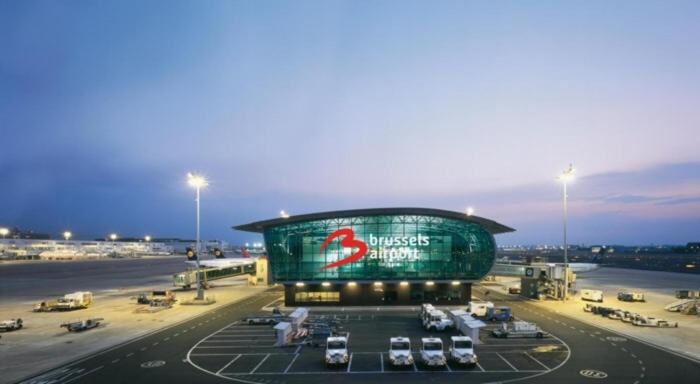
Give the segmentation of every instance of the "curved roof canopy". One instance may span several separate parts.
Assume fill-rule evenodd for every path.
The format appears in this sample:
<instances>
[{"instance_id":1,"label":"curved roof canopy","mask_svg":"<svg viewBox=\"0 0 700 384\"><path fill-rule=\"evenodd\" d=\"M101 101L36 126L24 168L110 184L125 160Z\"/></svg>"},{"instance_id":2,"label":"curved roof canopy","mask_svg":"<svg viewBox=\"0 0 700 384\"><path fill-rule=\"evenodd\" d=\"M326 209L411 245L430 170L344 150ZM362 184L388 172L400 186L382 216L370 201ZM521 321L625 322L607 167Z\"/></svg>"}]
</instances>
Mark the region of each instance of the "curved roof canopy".
<instances>
[{"instance_id":1,"label":"curved roof canopy","mask_svg":"<svg viewBox=\"0 0 700 384\"><path fill-rule=\"evenodd\" d=\"M257 232L261 233L267 228L291 223L349 217L391 215L421 215L442 217L452 219L478 224L492 234L511 232L516 230L491 220L484 218L453 211L427 208L373 208L371 209L362 209L335 211L307 214L292 216L285 218L278 218L250 223L233 227L233 229L251 232Z\"/></svg>"}]
</instances>

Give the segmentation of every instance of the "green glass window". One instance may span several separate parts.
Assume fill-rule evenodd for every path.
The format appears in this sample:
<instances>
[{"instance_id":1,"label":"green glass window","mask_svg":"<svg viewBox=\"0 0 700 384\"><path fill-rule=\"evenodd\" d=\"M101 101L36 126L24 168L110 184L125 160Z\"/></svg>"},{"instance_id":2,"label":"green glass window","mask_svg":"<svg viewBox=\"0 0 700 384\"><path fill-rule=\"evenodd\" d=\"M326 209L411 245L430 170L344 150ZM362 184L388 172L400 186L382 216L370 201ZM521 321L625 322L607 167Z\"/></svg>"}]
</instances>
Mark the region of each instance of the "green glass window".
<instances>
[{"instance_id":1,"label":"green glass window","mask_svg":"<svg viewBox=\"0 0 700 384\"><path fill-rule=\"evenodd\" d=\"M493 236L478 224L470 222L434 216L414 215L377 215L298 222L265 228L264 235L271 267L271 278L277 282L377 280L476 280L488 273L495 260L495 242ZM367 253L357 261L334 268L322 269L327 265L350 256L357 248L343 247L340 243L342 236L334 240L321 252L321 246L329 235L338 229L352 229L355 239L367 243Z\"/></svg>"}]
</instances>

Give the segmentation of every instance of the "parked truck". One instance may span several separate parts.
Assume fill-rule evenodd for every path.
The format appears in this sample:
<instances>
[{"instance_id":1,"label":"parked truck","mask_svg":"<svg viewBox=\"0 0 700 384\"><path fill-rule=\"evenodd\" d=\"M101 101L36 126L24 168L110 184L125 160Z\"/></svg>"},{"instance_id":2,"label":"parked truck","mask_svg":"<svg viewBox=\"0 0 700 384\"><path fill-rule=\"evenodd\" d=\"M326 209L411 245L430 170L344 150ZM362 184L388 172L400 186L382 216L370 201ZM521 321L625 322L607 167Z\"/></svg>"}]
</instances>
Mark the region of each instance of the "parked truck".
<instances>
[{"instance_id":1,"label":"parked truck","mask_svg":"<svg viewBox=\"0 0 700 384\"><path fill-rule=\"evenodd\" d=\"M329 338L328 336L326 344L325 361L326 366L345 365L349 363L348 340L346 336L334 336Z\"/></svg>"},{"instance_id":2,"label":"parked truck","mask_svg":"<svg viewBox=\"0 0 700 384\"><path fill-rule=\"evenodd\" d=\"M507 323L502 323L500 327L492 331L492 335L499 338L514 338L518 337L527 338L542 338L546 336L546 333L535 324L522 321L514 321L511 326Z\"/></svg>"},{"instance_id":3,"label":"parked truck","mask_svg":"<svg viewBox=\"0 0 700 384\"><path fill-rule=\"evenodd\" d=\"M486 314L483 319L487 321L497 322L506 322L514 320L511 308L507 306L502 306L498 307L488 307Z\"/></svg>"},{"instance_id":4,"label":"parked truck","mask_svg":"<svg viewBox=\"0 0 700 384\"><path fill-rule=\"evenodd\" d=\"M471 338L466 336L451 336L451 345L449 349L448 355L451 360L458 364L473 366L477 365L478 359L474 351L473 343Z\"/></svg>"},{"instance_id":5,"label":"parked truck","mask_svg":"<svg viewBox=\"0 0 700 384\"><path fill-rule=\"evenodd\" d=\"M628 291L621 291L620 293L619 291L617 297L619 301L634 302L644 302L645 300L644 294L640 292Z\"/></svg>"},{"instance_id":6,"label":"parked truck","mask_svg":"<svg viewBox=\"0 0 700 384\"><path fill-rule=\"evenodd\" d=\"M435 310L435 309L426 313L423 319L423 326L425 330L430 331L443 331L450 328L454 328L454 322L450 319L449 319L445 313L439 310Z\"/></svg>"},{"instance_id":7,"label":"parked truck","mask_svg":"<svg viewBox=\"0 0 700 384\"><path fill-rule=\"evenodd\" d=\"M421 344L420 357L423 364L428 367L438 367L445 366L447 362L443 350L443 344L440 338L431 337L421 338Z\"/></svg>"},{"instance_id":8,"label":"parked truck","mask_svg":"<svg viewBox=\"0 0 700 384\"><path fill-rule=\"evenodd\" d=\"M91 292L87 291L84 292L80 291L78 292L70 293L54 301L44 301L34 306L34 312L45 312L67 310L83 309L89 307L93 301L93 296Z\"/></svg>"},{"instance_id":9,"label":"parked truck","mask_svg":"<svg viewBox=\"0 0 700 384\"><path fill-rule=\"evenodd\" d=\"M586 289L582 289L580 292L582 301L583 300L599 302L603 302L603 297L604 299L603 292L600 290Z\"/></svg>"},{"instance_id":10,"label":"parked truck","mask_svg":"<svg viewBox=\"0 0 700 384\"><path fill-rule=\"evenodd\" d=\"M489 301L469 301L466 311L474 317L482 317L486 316L488 309L494 307L493 303Z\"/></svg>"},{"instance_id":11,"label":"parked truck","mask_svg":"<svg viewBox=\"0 0 700 384\"><path fill-rule=\"evenodd\" d=\"M411 351L410 339L406 337L392 337L390 339L389 360L391 365L397 367L403 367L410 366L414 364L414 360Z\"/></svg>"}]
</instances>

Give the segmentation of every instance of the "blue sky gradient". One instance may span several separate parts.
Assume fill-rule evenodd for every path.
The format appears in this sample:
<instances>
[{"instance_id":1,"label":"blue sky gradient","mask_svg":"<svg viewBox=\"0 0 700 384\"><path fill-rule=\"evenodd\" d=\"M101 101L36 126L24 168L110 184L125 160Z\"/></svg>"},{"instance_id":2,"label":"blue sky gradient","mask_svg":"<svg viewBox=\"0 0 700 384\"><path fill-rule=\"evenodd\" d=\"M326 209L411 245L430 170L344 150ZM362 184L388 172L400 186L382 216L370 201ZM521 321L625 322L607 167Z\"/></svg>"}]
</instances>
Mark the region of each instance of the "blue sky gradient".
<instances>
[{"instance_id":1,"label":"blue sky gradient","mask_svg":"<svg viewBox=\"0 0 700 384\"><path fill-rule=\"evenodd\" d=\"M700 50L700 3L693 1L479 2L355 1L5 1L0 3L0 170L0 224L41 230L56 235L69 227L79 237L97 237L113 231L126 235L193 236L193 193L185 184L185 172L198 169L213 181L203 196L203 236L244 242L255 237L230 231L230 225L276 216L281 208L294 213L383 206L424 206L460 210L473 205L478 213L519 229L498 239L502 244L560 242L561 190L553 177L573 161L580 176L571 189L571 241L590 243L682 243L699 240L700 216Z\"/></svg>"}]
</instances>

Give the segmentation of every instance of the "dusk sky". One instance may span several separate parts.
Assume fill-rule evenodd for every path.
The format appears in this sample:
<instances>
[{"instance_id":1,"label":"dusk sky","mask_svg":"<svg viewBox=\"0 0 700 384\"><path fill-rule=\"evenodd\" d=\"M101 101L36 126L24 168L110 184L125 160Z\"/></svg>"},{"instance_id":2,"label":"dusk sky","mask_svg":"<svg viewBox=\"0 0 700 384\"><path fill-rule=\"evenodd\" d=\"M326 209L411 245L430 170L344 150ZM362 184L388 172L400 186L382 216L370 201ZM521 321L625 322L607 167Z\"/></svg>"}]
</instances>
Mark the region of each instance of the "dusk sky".
<instances>
[{"instance_id":1,"label":"dusk sky","mask_svg":"<svg viewBox=\"0 0 700 384\"><path fill-rule=\"evenodd\" d=\"M518 229L515 233L497 236L498 244L561 243L561 186L554 178L572 161L579 177L570 187L570 242L592 244L684 243L700 240L700 1L345 1L4 1L0 5L0 225L46 232L55 237L68 228L79 238L96 238L114 231L124 236L194 237L194 192L185 182L189 170L205 173L211 183L202 196L202 232L205 239L223 239L236 243L261 240L255 235L231 230L232 225L276 217L282 208L293 214L331 210L395 206L431 207L460 211L472 205L477 214Z\"/></svg>"}]
</instances>

